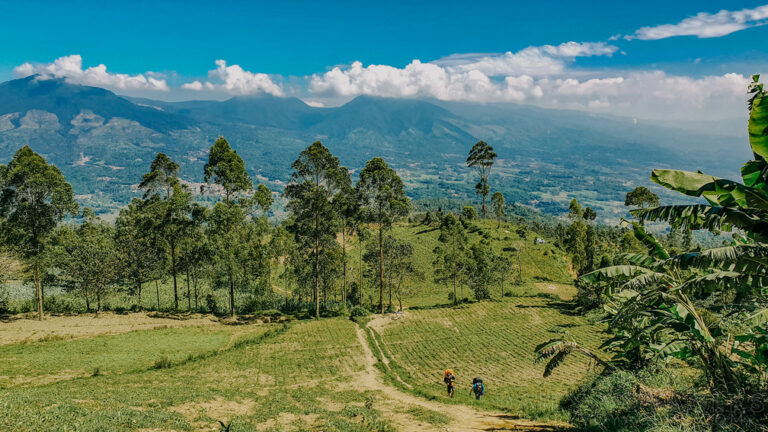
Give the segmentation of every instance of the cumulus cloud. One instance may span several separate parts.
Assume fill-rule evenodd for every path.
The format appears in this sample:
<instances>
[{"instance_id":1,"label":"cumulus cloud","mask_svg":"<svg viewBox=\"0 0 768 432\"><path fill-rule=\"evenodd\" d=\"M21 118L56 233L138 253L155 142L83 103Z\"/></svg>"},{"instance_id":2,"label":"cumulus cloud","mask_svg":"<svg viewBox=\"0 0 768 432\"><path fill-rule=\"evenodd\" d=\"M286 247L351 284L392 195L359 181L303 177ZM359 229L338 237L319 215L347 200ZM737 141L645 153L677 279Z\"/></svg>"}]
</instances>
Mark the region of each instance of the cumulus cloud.
<instances>
[{"instance_id":1,"label":"cumulus cloud","mask_svg":"<svg viewBox=\"0 0 768 432\"><path fill-rule=\"evenodd\" d=\"M198 81L182 84L183 89L199 91L204 90L214 91L218 90L231 94L247 95L252 94L264 93L276 96L284 96L285 92L279 84L275 83L269 75L262 73L255 73L244 70L240 65L234 65L228 66L226 60L215 60L216 69L209 71L208 75L210 81L202 82Z\"/></svg>"},{"instance_id":2,"label":"cumulus cloud","mask_svg":"<svg viewBox=\"0 0 768 432\"><path fill-rule=\"evenodd\" d=\"M336 67L324 74L311 77L308 89L313 93L321 95L329 95L352 96L361 94L378 96L407 98L420 97L431 97L443 100L460 100L484 102L508 100L521 101L530 96L534 96L536 91L533 78L529 76L510 77L500 82L493 80L480 70L456 71L434 64L414 60L403 68L384 65L375 65L363 66L361 62L357 61L347 68Z\"/></svg>"},{"instance_id":3,"label":"cumulus cloud","mask_svg":"<svg viewBox=\"0 0 768 432\"><path fill-rule=\"evenodd\" d=\"M738 11L732 11L722 10L714 14L702 12L694 16L687 18L676 24L669 24L639 28L633 35L624 36L626 39L655 40L679 36L696 36L700 38L709 38L725 36L734 32L768 23L768 4L752 9L745 9Z\"/></svg>"},{"instance_id":4,"label":"cumulus cloud","mask_svg":"<svg viewBox=\"0 0 768 432\"><path fill-rule=\"evenodd\" d=\"M457 71L463 71L478 70L489 76L521 75L549 75L562 73L567 63L577 57L600 56L610 56L617 51L618 47L602 42L567 42L559 45L546 45L539 47L529 47L516 52L507 52L503 54L459 54L450 56L437 60L435 64Z\"/></svg>"},{"instance_id":5,"label":"cumulus cloud","mask_svg":"<svg viewBox=\"0 0 768 432\"><path fill-rule=\"evenodd\" d=\"M424 63L419 60L414 60L403 68L386 65L363 65L359 60L344 68L336 67L325 73L313 75L309 82L309 90L314 94L348 96L363 94L392 97L431 97L443 100L460 100L484 102L513 101L521 102L527 99L536 99L543 96L543 91L535 82L535 77L563 74L567 63L578 57L612 55L619 48L602 42L568 42L558 45L547 45L540 47L529 47L516 52L507 52L503 54L459 54L446 57L431 63Z\"/></svg>"},{"instance_id":6,"label":"cumulus cloud","mask_svg":"<svg viewBox=\"0 0 768 432\"><path fill-rule=\"evenodd\" d=\"M536 82L544 90L545 96L542 105L550 105L565 108L584 109L601 112L670 120L694 118L700 120L729 117L743 110L746 88L749 81L747 77L740 74L731 73L697 78L669 75L661 71L649 71L647 72L632 72L620 76L579 80L571 78L543 79Z\"/></svg>"},{"instance_id":7,"label":"cumulus cloud","mask_svg":"<svg viewBox=\"0 0 768 432\"><path fill-rule=\"evenodd\" d=\"M14 68L13 72L15 76L19 78L37 74L44 78L63 78L69 82L79 84L127 90L149 90L168 91L169 87L164 79L155 74L150 72L143 74L131 75L108 72L104 64L83 69L81 55L70 55L56 59L53 63L34 64L28 62Z\"/></svg>"}]
</instances>

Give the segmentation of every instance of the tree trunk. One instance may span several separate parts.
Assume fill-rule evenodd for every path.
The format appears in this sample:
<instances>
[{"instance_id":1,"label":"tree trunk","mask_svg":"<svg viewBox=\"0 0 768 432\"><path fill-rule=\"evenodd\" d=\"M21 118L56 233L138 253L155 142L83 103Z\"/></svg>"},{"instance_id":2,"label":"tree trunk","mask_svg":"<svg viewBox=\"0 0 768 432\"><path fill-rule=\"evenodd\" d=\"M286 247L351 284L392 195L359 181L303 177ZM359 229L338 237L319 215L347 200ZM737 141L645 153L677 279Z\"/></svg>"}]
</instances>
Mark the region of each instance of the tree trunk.
<instances>
[{"instance_id":1,"label":"tree trunk","mask_svg":"<svg viewBox=\"0 0 768 432\"><path fill-rule=\"evenodd\" d=\"M199 311L198 294L198 279L195 272L192 276L193 278L193 286L195 305L195 309Z\"/></svg>"},{"instance_id":2,"label":"tree trunk","mask_svg":"<svg viewBox=\"0 0 768 432\"><path fill-rule=\"evenodd\" d=\"M190 278L189 267L189 263L187 262L185 268L186 266L186 281L187 289L188 305L188 309L191 313L191 299Z\"/></svg>"},{"instance_id":3,"label":"tree trunk","mask_svg":"<svg viewBox=\"0 0 768 432\"><path fill-rule=\"evenodd\" d=\"M97 313L101 312L101 290L97 288L96 296L97 298Z\"/></svg>"},{"instance_id":4,"label":"tree trunk","mask_svg":"<svg viewBox=\"0 0 768 432\"><path fill-rule=\"evenodd\" d=\"M315 219L315 252L315 287L314 291L315 309L315 318L319 320L320 298L320 290L319 283L320 285L319 274L319 235L317 231L318 227L318 217L316 214Z\"/></svg>"},{"instance_id":5,"label":"tree trunk","mask_svg":"<svg viewBox=\"0 0 768 432\"><path fill-rule=\"evenodd\" d=\"M86 312L90 312L90 303L88 293L86 288L84 287L83 286L83 290L86 303Z\"/></svg>"},{"instance_id":6,"label":"tree trunk","mask_svg":"<svg viewBox=\"0 0 768 432\"><path fill-rule=\"evenodd\" d=\"M346 306L347 290L347 270L346 247L345 234L346 228L342 226L342 252L343 274L343 279L342 300L344 305Z\"/></svg>"},{"instance_id":7,"label":"tree trunk","mask_svg":"<svg viewBox=\"0 0 768 432\"><path fill-rule=\"evenodd\" d=\"M235 316L234 293L234 283L233 276L231 268L230 268L228 272L229 282L229 298L230 314L233 318Z\"/></svg>"},{"instance_id":8,"label":"tree trunk","mask_svg":"<svg viewBox=\"0 0 768 432\"><path fill-rule=\"evenodd\" d=\"M158 280L156 278L155 282L156 288L157 304L157 308L159 312L160 307L160 303L159 288Z\"/></svg>"},{"instance_id":9,"label":"tree trunk","mask_svg":"<svg viewBox=\"0 0 768 432\"><path fill-rule=\"evenodd\" d=\"M138 301L138 307L140 311L142 307L141 295L142 291L142 283L140 279L138 281L137 291Z\"/></svg>"},{"instance_id":10,"label":"tree trunk","mask_svg":"<svg viewBox=\"0 0 768 432\"><path fill-rule=\"evenodd\" d=\"M454 304L457 305L458 303L457 281L457 275L454 271L453 280L454 300Z\"/></svg>"},{"instance_id":11,"label":"tree trunk","mask_svg":"<svg viewBox=\"0 0 768 432\"><path fill-rule=\"evenodd\" d=\"M171 246L172 270L174 297L175 310L178 310L178 294L177 283L176 266L176 262L175 245L173 242Z\"/></svg>"},{"instance_id":12,"label":"tree trunk","mask_svg":"<svg viewBox=\"0 0 768 432\"><path fill-rule=\"evenodd\" d=\"M42 321L43 317L43 299L42 282L41 280L39 263L36 262L34 265L34 280L36 291L36 295L38 314L38 320Z\"/></svg>"},{"instance_id":13,"label":"tree trunk","mask_svg":"<svg viewBox=\"0 0 768 432\"><path fill-rule=\"evenodd\" d=\"M382 314L384 313L383 298L384 281L383 272L383 232L381 222L381 218L380 217L379 226L379 271L380 293L380 309Z\"/></svg>"}]
</instances>

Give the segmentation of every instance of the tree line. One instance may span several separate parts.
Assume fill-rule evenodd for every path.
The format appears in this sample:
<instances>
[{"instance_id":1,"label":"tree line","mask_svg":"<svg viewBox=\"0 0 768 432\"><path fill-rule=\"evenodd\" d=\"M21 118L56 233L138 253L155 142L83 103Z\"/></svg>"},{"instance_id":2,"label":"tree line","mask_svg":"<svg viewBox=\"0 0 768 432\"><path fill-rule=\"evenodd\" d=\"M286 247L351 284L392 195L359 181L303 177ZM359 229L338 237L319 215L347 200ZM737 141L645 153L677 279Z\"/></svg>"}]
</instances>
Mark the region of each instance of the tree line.
<instances>
[{"instance_id":1,"label":"tree line","mask_svg":"<svg viewBox=\"0 0 768 432\"><path fill-rule=\"evenodd\" d=\"M72 188L59 170L27 146L18 150L8 165L0 165L0 234L4 247L25 264L34 287L37 316L43 317L45 286L54 284L83 298L87 310L101 310L107 295L120 289L135 298L136 305L162 309L159 284L168 278L173 294L173 311L216 310L215 299L200 296L202 284L227 293L226 313L236 315L238 295L247 294L248 299L270 298L273 306L280 290L284 307L312 306L312 315L319 317L331 307L363 305L367 286L377 293L378 301L370 297L368 303L383 312L404 298L411 279L424 277L413 267L414 246L392 234L393 224L411 214L411 205L400 177L381 157L372 158L363 166L354 182L349 170L318 140L302 150L291 166L291 180L283 192L289 218L275 225L266 219L276 196L265 184L254 184L242 159L222 136L211 146L203 172L204 183L198 191L180 177L180 166L165 153L158 153L137 186L142 193L121 210L113 224L103 220L88 208L79 209ZM453 301L460 301L456 289L459 278L473 286L477 298L488 298L490 284L501 281L501 290L512 265L509 258L494 254L487 242L468 247L466 237L467 222L478 215L472 207L459 214L426 214L424 224L438 224L440 246L434 250L437 280L453 287ZM480 140L470 151L466 166L477 170L479 180L475 188L481 200L481 216L487 217L486 201L490 191L489 174L497 156L492 147ZM502 223L505 205L503 195L498 191L492 197L493 215ZM215 205L206 207L195 200L196 193L215 196ZM358 241L357 272L349 257L350 242Z\"/></svg>"}]
</instances>

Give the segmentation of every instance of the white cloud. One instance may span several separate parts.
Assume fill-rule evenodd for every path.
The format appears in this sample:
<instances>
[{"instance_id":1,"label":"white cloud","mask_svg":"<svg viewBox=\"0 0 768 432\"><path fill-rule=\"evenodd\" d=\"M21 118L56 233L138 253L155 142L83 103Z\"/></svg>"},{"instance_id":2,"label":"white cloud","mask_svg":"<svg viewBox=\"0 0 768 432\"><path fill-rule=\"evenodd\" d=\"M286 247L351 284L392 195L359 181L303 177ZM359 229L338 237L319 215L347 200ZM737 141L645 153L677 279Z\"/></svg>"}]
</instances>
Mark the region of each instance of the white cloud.
<instances>
[{"instance_id":1,"label":"white cloud","mask_svg":"<svg viewBox=\"0 0 768 432\"><path fill-rule=\"evenodd\" d=\"M431 97L443 100L460 100L484 102L509 101L523 101L527 99L537 99L543 96L543 91L535 82L536 77L562 74L566 68L566 63L572 62L575 57L611 55L619 48L602 42L568 42L555 46L529 47L516 52L509 52L502 54L459 54L446 57L430 63L414 60L403 68L386 65L364 65L358 61L345 68L335 67L326 73L313 75L309 81L309 92L320 95L352 96L362 94L391 97Z\"/></svg>"},{"instance_id":2,"label":"white cloud","mask_svg":"<svg viewBox=\"0 0 768 432\"><path fill-rule=\"evenodd\" d=\"M203 90L218 91L222 91L231 94L237 94L242 95L264 93L276 96L284 96L285 93L280 85L275 83L269 75L262 73L255 73L244 70L240 65L235 65L227 66L226 60L215 60L216 69L209 71L208 75L210 80L204 83L198 81L182 84L183 89L199 91ZM219 83L210 82L212 81L218 81Z\"/></svg>"},{"instance_id":3,"label":"white cloud","mask_svg":"<svg viewBox=\"0 0 768 432\"><path fill-rule=\"evenodd\" d=\"M601 42L567 42L556 46L548 45L537 47L529 47L516 52L507 52L503 54L459 54L450 56L437 60L435 64L457 71L463 71L478 70L489 76L522 75L549 75L563 73L566 63L572 61L576 57L599 56L610 56L617 51L618 47Z\"/></svg>"},{"instance_id":4,"label":"white cloud","mask_svg":"<svg viewBox=\"0 0 768 432\"><path fill-rule=\"evenodd\" d=\"M618 50L618 47L602 42L576 42L570 41L556 46L546 45L541 48L547 53L553 56L568 57L604 56L610 56Z\"/></svg>"},{"instance_id":5,"label":"white cloud","mask_svg":"<svg viewBox=\"0 0 768 432\"><path fill-rule=\"evenodd\" d=\"M312 75L309 84L309 91L319 95L329 95L352 96L362 94L398 98L431 97L443 100L461 100L482 102L511 100L521 101L536 94L541 90L536 88L533 78L529 76L508 77L501 81L493 80L480 70L456 71L434 64L414 60L403 68L398 68L386 65L375 65L363 66L361 62L355 62L349 67L344 69L336 67L322 75Z\"/></svg>"},{"instance_id":6,"label":"white cloud","mask_svg":"<svg viewBox=\"0 0 768 432\"><path fill-rule=\"evenodd\" d=\"M676 24L671 24L643 27L639 29L632 35L624 36L628 40L634 39L649 40L655 40L678 36L696 36L700 38L708 38L719 37L748 28L768 23L768 4L752 9L745 9L738 11L732 11L722 10L714 14L702 12L694 16L687 18Z\"/></svg>"},{"instance_id":7,"label":"white cloud","mask_svg":"<svg viewBox=\"0 0 768 432\"><path fill-rule=\"evenodd\" d=\"M168 91L169 87L164 79L159 78L157 74L149 73L133 75L112 73L108 72L104 63L84 70L82 66L82 57L78 55L70 55L56 59L53 63L35 64L28 62L16 67L13 72L16 77L24 77L37 74L44 78L63 78L72 83L126 90L149 90Z\"/></svg>"},{"instance_id":8,"label":"white cloud","mask_svg":"<svg viewBox=\"0 0 768 432\"><path fill-rule=\"evenodd\" d=\"M545 78L536 82L550 98L544 98L541 105L546 105L626 115L669 120L685 119L692 120L701 120L733 117L735 113L743 112L746 90L749 81L746 76L732 73L722 75L697 78L669 75L659 71L631 72L621 76L589 79L581 81L571 78L550 79ZM556 100L556 104L549 101Z\"/></svg>"}]
</instances>

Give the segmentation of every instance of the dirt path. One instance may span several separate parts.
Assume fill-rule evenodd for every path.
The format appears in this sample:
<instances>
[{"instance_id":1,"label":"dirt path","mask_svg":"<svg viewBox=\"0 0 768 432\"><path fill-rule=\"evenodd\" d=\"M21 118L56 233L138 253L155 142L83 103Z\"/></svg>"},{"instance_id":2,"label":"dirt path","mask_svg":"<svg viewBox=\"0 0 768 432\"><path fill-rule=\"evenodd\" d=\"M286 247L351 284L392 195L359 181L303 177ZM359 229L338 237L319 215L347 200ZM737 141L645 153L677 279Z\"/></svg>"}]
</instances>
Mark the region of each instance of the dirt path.
<instances>
[{"instance_id":1,"label":"dirt path","mask_svg":"<svg viewBox=\"0 0 768 432\"><path fill-rule=\"evenodd\" d=\"M384 417L393 422L400 431L408 432L425 431L447 431L454 432L487 431L553 432L566 430L563 425L559 424L540 423L518 419L514 416L501 413L479 411L468 406L448 404L422 399L394 387L385 383L381 374L375 366L377 360L366 338L365 331L357 325L357 337L364 353L364 362L365 370L355 378L357 387L370 390L379 390L386 394L387 400L377 402L375 408L381 411ZM449 424L444 426L433 426L417 421L402 413L404 404L406 408L415 406L438 412L448 416L452 419ZM374 328L380 328L389 318L381 317L373 320L369 325ZM375 347L381 354L386 359L377 343L374 339Z\"/></svg>"}]
</instances>

